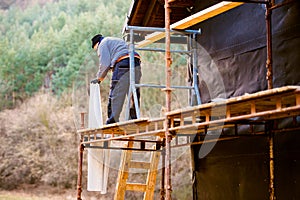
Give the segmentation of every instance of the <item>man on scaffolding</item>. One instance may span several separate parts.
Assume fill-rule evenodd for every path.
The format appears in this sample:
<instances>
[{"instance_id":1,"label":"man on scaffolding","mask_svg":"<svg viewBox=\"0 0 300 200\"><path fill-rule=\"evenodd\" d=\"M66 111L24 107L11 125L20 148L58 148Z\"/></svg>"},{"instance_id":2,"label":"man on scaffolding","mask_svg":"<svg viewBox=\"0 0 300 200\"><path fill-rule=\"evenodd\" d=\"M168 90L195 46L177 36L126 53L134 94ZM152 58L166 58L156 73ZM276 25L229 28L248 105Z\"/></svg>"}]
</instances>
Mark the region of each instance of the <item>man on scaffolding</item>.
<instances>
[{"instance_id":1,"label":"man on scaffolding","mask_svg":"<svg viewBox=\"0 0 300 200\"><path fill-rule=\"evenodd\" d=\"M92 43L92 48L96 51L99 58L99 69L97 73L97 78L91 81L92 84L97 84L101 83L104 79L109 71L111 70L113 74L112 75L110 89L107 112L108 118L106 124L114 123L119 121L120 114L122 110L125 98L129 90L130 81L130 74L129 70L130 66L129 51L128 46L125 41L119 38L113 37L104 37L100 34L97 34L91 39ZM140 83L141 75L142 77L140 63L141 63L139 54L135 53L134 58L135 83ZM130 119L135 119L137 118L134 101L132 94L130 105ZM138 87L136 90L138 102L138 106L140 102L140 91Z\"/></svg>"}]
</instances>

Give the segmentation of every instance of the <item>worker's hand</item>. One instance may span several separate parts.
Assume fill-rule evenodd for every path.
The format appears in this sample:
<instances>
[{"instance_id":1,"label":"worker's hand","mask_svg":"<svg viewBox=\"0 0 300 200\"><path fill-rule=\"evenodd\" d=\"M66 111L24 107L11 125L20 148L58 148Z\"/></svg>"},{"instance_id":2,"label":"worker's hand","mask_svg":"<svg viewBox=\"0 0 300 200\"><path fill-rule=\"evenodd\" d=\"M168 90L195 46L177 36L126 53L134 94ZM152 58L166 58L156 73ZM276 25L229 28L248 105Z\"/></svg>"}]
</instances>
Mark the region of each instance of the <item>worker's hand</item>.
<instances>
[{"instance_id":1,"label":"worker's hand","mask_svg":"<svg viewBox=\"0 0 300 200\"><path fill-rule=\"evenodd\" d=\"M90 83L93 84L100 84L101 82L101 81L97 79L93 79L93 81L92 79Z\"/></svg>"}]
</instances>

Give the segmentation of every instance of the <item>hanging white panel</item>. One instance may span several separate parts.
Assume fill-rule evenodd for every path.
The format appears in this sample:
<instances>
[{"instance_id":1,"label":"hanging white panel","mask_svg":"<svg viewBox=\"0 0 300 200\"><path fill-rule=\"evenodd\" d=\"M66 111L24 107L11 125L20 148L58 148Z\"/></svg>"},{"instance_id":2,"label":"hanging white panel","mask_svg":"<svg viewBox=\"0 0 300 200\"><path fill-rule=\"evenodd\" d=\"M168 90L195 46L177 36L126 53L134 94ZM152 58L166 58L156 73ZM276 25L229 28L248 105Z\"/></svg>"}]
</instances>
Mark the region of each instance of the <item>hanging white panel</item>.
<instances>
[{"instance_id":1,"label":"hanging white panel","mask_svg":"<svg viewBox=\"0 0 300 200\"><path fill-rule=\"evenodd\" d=\"M107 191L107 185L109 169L110 155L110 150L106 150L93 148L88 148L88 156L87 160L88 164L88 168L87 191L100 191L104 195ZM103 126L102 114L101 109L101 104L100 89L99 84L90 84L90 97L89 101L88 128L98 128ZM100 141L99 143L94 143L90 146L104 146ZM101 138L101 135L96 136Z\"/></svg>"}]
</instances>

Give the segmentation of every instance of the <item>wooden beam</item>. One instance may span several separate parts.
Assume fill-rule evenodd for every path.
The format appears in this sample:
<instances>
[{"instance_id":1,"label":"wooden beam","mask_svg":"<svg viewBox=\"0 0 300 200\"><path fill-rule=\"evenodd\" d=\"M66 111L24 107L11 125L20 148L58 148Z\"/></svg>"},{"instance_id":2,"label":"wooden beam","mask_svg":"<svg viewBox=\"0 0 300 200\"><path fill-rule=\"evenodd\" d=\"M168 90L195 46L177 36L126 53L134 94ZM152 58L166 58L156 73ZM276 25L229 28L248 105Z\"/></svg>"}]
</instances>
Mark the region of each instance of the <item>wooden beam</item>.
<instances>
[{"instance_id":1,"label":"wooden beam","mask_svg":"<svg viewBox=\"0 0 300 200\"><path fill-rule=\"evenodd\" d=\"M138 1L137 3L136 10L140 10L139 9L142 4L140 3L143 1ZM135 12L131 18L133 22L137 16L137 13L139 12ZM131 7L131 9L133 9L133 5L135 4L132 4Z\"/></svg>"},{"instance_id":2,"label":"wooden beam","mask_svg":"<svg viewBox=\"0 0 300 200\"><path fill-rule=\"evenodd\" d=\"M218 15L234 8L243 4L243 2L231 2L223 1L208 8L203 10L175 23L171 25L171 28L176 29L185 29L192 26L196 24L204 21L210 18L214 17Z\"/></svg>"},{"instance_id":3,"label":"wooden beam","mask_svg":"<svg viewBox=\"0 0 300 200\"><path fill-rule=\"evenodd\" d=\"M169 0L170 6L173 7L190 7L194 5L194 1L192 0Z\"/></svg>"},{"instance_id":4,"label":"wooden beam","mask_svg":"<svg viewBox=\"0 0 300 200\"><path fill-rule=\"evenodd\" d=\"M142 41L136 44L137 45L135 46L139 48L144 47L157 41L165 37L165 33L163 32L155 32L151 34L146 37L145 40Z\"/></svg>"},{"instance_id":5,"label":"wooden beam","mask_svg":"<svg viewBox=\"0 0 300 200\"><path fill-rule=\"evenodd\" d=\"M136 191L145 192L147 187L147 185L145 184L131 183L127 183L126 186L126 190L132 191Z\"/></svg>"},{"instance_id":6,"label":"wooden beam","mask_svg":"<svg viewBox=\"0 0 300 200\"><path fill-rule=\"evenodd\" d=\"M143 20L143 23L141 23L145 26L147 26L148 23L151 16L151 14L156 4L156 0L151 0L147 9L147 11Z\"/></svg>"},{"instance_id":7,"label":"wooden beam","mask_svg":"<svg viewBox=\"0 0 300 200\"><path fill-rule=\"evenodd\" d=\"M185 29L194 25L201 22L227 11L243 4L243 2L230 2L224 1L203 10L190 16L175 23L170 25L171 30L172 29ZM140 42L136 45L138 48L146 46L159 40L165 37L165 33L163 32L154 32L146 37L145 40L144 40Z\"/></svg>"},{"instance_id":8,"label":"wooden beam","mask_svg":"<svg viewBox=\"0 0 300 200\"><path fill-rule=\"evenodd\" d=\"M150 169L150 163L148 162L132 161L131 162L130 164L131 168L140 169Z\"/></svg>"}]
</instances>

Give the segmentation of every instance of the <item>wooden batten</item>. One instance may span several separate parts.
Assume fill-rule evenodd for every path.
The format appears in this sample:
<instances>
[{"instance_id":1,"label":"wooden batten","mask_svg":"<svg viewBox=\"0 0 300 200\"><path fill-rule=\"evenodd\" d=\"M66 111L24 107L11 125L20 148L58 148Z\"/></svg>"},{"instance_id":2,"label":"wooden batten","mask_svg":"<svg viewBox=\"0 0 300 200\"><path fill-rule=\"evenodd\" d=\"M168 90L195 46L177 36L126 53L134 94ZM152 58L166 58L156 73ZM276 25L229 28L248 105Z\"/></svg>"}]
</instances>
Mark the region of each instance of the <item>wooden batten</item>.
<instances>
[{"instance_id":1,"label":"wooden batten","mask_svg":"<svg viewBox=\"0 0 300 200\"><path fill-rule=\"evenodd\" d=\"M132 161L131 162L130 164L131 168L142 169L150 169L150 163L148 162Z\"/></svg>"},{"instance_id":2,"label":"wooden batten","mask_svg":"<svg viewBox=\"0 0 300 200\"><path fill-rule=\"evenodd\" d=\"M210 18L214 17L218 15L234 8L243 4L243 2L233 2L223 1L199 12L190 16L171 25L171 28L176 29L180 29L182 30L187 28L204 21Z\"/></svg>"},{"instance_id":3,"label":"wooden batten","mask_svg":"<svg viewBox=\"0 0 300 200\"><path fill-rule=\"evenodd\" d=\"M131 191L136 191L145 192L146 190L147 185L145 184L129 183L127 183L126 186L126 190Z\"/></svg>"}]
</instances>

